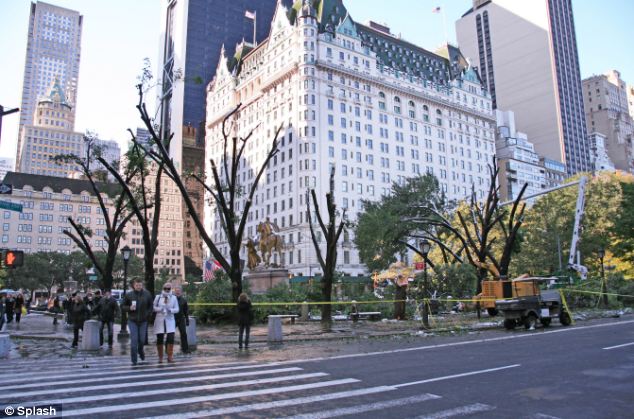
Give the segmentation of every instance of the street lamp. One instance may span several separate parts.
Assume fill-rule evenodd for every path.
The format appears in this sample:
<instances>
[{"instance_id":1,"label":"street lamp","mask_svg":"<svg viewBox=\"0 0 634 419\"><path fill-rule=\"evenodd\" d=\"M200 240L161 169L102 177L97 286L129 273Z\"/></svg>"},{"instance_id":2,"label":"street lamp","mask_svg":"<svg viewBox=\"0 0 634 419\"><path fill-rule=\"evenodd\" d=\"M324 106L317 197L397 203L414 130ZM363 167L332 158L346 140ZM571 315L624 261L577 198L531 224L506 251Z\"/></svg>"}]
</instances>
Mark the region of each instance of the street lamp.
<instances>
[{"instance_id":1,"label":"street lamp","mask_svg":"<svg viewBox=\"0 0 634 419\"><path fill-rule=\"evenodd\" d=\"M605 308L606 306L607 309L608 304L607 287L607 283L605 278L604 261L605 254L605 250L604 248L600 248L597 253L600 259L601 265L601 271L602 289L604 290L603 297L603 302Z\"/></svg>"},{"instance_id":2,"label":"street lamp","mask_svg":"<svg viewBox=\"0 0 634 419\"><path fill-rule=\"evenodd\" d=\"M124 263L124 274L123 287L122 298L124 298L127 290L127 273L128 263L131 256L131 249L127 245L121 249L121 252ZM127 323L127 313L122 311L121 316L121 328L118 337L119 340L124 339L129 337L126 327Z\"/></svg>"},{"instance_id":3,"label":"street lamp","mask_svg":"<svg viewBox=\"0 0 634 419\"><path fill-rule=\"evenodd\" d=\"M425 328L429 328L429 322L428 303L426 302L428 285L427 268L427 257L429 253L431 246L428 240L424 239L419 242L420 250L423 256L424 268L424 274L423 297L423 324Z\"/></svg>"}]
</instances>

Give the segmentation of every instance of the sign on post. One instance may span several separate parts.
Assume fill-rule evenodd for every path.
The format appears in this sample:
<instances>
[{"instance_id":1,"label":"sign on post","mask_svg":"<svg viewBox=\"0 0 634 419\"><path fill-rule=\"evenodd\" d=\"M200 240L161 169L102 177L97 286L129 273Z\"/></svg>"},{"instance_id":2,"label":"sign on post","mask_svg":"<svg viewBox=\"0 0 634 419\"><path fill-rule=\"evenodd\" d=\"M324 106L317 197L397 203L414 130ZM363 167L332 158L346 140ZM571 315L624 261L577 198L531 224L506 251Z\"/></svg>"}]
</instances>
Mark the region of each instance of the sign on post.
<instances>
[{"instance_id":1,"label":"sign on post","mask_svg":"<svg viewBox=\"0 0 634 419\"><path fill-rule=\"evenodd\" d=\"M7 184L4 183L0 184L0 194L12 194L13 188L14 187L10 184Z\"/></svg>"},{"instance_id":2,"label":"sign on post","mask_svg":"<svg viewBox=\"0 0 634 419\"><path fill-rule=\"evenodd\" d=\"M23 209L23 205L6 201L0 201L0 209L5 209L18 212L22 212Z\"/></svg>"}]
</instances>

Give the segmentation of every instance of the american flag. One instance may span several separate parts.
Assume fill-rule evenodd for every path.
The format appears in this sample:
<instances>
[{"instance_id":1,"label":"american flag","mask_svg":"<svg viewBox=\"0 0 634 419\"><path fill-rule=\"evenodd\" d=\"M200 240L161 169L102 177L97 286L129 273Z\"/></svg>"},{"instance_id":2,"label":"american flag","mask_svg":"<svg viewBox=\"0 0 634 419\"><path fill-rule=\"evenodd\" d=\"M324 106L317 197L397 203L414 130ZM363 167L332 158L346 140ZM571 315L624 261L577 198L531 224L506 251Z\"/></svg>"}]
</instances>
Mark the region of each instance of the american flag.
<instances>
[{"instance_id":1,"label":"american flag","mask_svg":"<svg viewBox=\"0 0 634 419\"><path fill-rule=\"evenodd\" d=\"M206 282L210 281L214 278L216 269L217 270L222 268L221 267L220 263L216 260L207 259L205 262L204 267L204 271L203 280Z\"/></svg>"},{"instance_id":2,"label":"american flag","mask_svg":"<svg viewBox=\"0 0 634 419\"><path fill-rule=\"evenodd\" d=\"M255 20L256 16L256 11L252 12L248 10L246 10L245 13L245 17L252 20Z\"/></svg>"},{"instance_id":3,"label":"american flag","mask_svg":"<svg viewBox=\"0 0 634 419\"><path fill-rule=\"evenodd\" d=\"M432 8L432 13L439 13L441 10L441 8L442 7L439 6L435 7L433 10Z\"/></svg>"}]
</instances>

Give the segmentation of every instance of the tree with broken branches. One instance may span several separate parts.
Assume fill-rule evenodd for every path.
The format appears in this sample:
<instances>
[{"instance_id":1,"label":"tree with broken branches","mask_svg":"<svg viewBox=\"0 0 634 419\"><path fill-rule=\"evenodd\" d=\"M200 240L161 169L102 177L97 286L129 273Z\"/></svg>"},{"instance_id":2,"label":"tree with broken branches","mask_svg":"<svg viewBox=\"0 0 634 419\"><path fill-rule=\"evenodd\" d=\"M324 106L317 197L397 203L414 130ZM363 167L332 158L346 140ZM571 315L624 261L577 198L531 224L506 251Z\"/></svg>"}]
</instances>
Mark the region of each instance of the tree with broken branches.
<instances>
[{"instance_id":1,"label":"tree with broken branches","mask_svg":"<svg viewBox=\"0 0 634 419\"><path fill-rule=\"evenodd\" d=\"M93 232L91 228L75 221L73 217L69 215L68 220L74 230L65 230L64 232L90 260L100 275L102 289L111 289L113 282L113 268L115 263L120 241L124 233L124 228L135 214L127 209L128 201L123 193L112 185L97 182L85 159L72 154L54 156L53 160L59 164L67 164L71 163L80 167L83 175L88 181L99 205L99 213L104 219L105 225L103 238L107 244L107 248L95 249L90 239L93 238ZM102 251L106 254L105 260L101 260L95 253ZM137 172L131 172L125 178L129 183ZM109 198L114 200L112 207L108 205Z\"/></svg>"},{"instance_id":2,"label":"tree with broken branches","mask_svg":"<svg viewBox=\"0 0 634 419\"><path fill-rule=\"evenodd\" d=\"M129 130L132 137L133 146L126 154L124 174L135 173L134 177L129 181L128 176L122 175L101 156L96 159L112 174L127 197L130 210L135 215L142 234L142 240L144 247L144 280L146 289L153 295L155 294L155 281L154 258L159 245L158 241L161 207L161 184L164 162L156 163L148 158L146 150L142 149L133 133Z\"/></svg>"},{"instance_id":3,"label":"tree with broken branches","mask_svg":"<svg viewBox=\"0 0 634 419\"><path fill-rule=\"evenodd\" d=\"M332 285L335 274L335 270L337 261L337 244L346 224L346 210L344 209L341 215L341 220L337 226L337 211L334 194L334 180L335 170L333 166L330 175L329 191L326 195L326 199L328 218L328 224L326 225L321 215L316 193L314 189L307 190L306 199L306 215L309 225L312 240L316 253L317 258L323 272L321 280L322 301L326 303L321 306L322 323L331 323L331 314L332 308L330 304L332 291ZM311 196L314 209L314 215L317 221L322 234L326 242L326 255L324 259L313 224L313 219L311 211Z\"/></svg>"},{"instance_id":4,"label":"tree with broken branches","mask_svg":"<svg viewBox=\"0 0 634 419\"><path fill-rule=\"evenodd\" d=\"M453 249L445 244L442 251L447 252L457 261L462 262L464 254L467 261L477 269L478 280L476 293L481 292L481 282L489 273L496 279L508 275L508 270L513 252L517 250L518 236L523 220L525 205L522 200L527 184L525 184L514 201L509 212L500 202L498 178L499 168L495 156L490 167L489 188L486 199L482 202L478 200L473 190L469 204L458 208L455 213L455 221L453 222L432 208L428 209L432 216L418 220L422 223L435 226L442 235L437 235L432 240L437 243L446 241L448 236L453 238L458 245L458 249Z\"/></svg>"},{"instance_id":5,"label":"tree with broken branches","mask_svg":"<svg viewBox=\"0 0 634 419\"><path fill-rule=\"evenodd\" d=\"M252 183L247 187L241 184L238 173L245 149L255 130L252 130L243 138L230 131L236 129L235 119L242 105L240 103L224 117L222 124L222 136L223 152L219 162L210 158L211 174L210 182L202 174L190 174L193 178L203 186L215 208L229 248L229 258L225 257L206 230L203 221L203 214L199 214L195 204L189 195L184 179L184 175L169 153L170 143L173 135L156 126L148 113L144 100L144 87L142 83L137 86L139 97L137 108L144 125L150 133L151 149L136 142L156 164L164 166L164 175L174 182L180 192L189 214L203 241L211 253L231 279L232 285L232 296L235 302L242 291L242 270L240 252L247 220L261 176L267 168L270 160L278 153L278 136L283 126L276 130L270 147ZM238 209L238 203L243 199L242 211Z\"/></svg>"}]
</instances>

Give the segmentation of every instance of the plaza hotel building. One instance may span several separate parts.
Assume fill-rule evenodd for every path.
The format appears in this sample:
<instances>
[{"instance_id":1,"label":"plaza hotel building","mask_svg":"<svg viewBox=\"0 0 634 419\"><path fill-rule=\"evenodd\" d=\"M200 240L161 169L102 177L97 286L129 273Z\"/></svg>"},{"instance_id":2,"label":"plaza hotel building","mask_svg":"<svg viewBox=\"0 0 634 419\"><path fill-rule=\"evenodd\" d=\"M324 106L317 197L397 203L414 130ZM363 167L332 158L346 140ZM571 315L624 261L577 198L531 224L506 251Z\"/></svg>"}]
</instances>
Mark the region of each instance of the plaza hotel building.
<instances>
[{"instance_id":1,"label":"plaza hotel building","mask_svg":"<svg viewBox=\"0 0 634 419\"><path fill-rule=\"evenodd\" d=\"M279 151L269 163L260 181L248 219L244 240L255 237L257 224L268 218L278 226L285 243L283 254L274 260L296 275L313 275L321 271L310 239L305 200L307 190L315 188L323 212L331 168L335 167L335 194L338 211L345 209L348 220L354 222L362 210L362 200L377 200L390 192L393 183L403 183L410 177L431 173L436 177L442 190L449 199L459 200L469 196L473 188L478 198L484 198L488 189L489 169L495 150L496 122L489 93L478 75L456 47L448 45L433 53L408 42L392 33L388 27L371 22L367 26L355 22L340 0L298 1L291 5L278 1L268 38L256 46L242 41L233 51L223 48L215 76L207 88L206 137L206 173L211 174L209 159L221 162L223 154L222 126L224 117L241 102L241 107L229 129L231 136L245 137L253 131L239 165L240 183L248 191L270 148L277 127L283 126L279 139ZM345 231L338 245L338 271L354 276L368 274L353 245L353 231ZM205 208L205 223L215 242L226 255L229 251L214 207L208 202ZM319 236L324 253L326 241ZM244 197L237 208L244 209Z\"/></svg>"}]
</instances>

